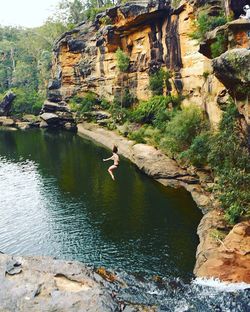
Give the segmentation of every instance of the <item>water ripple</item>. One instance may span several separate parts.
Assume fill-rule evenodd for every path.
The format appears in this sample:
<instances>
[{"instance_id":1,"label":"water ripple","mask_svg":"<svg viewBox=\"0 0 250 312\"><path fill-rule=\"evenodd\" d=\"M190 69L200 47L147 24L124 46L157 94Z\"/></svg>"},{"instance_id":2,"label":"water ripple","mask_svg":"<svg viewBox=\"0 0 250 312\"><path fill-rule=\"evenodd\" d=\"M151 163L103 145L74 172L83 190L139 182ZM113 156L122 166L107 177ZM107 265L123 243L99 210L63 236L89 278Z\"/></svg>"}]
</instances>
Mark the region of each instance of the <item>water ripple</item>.
<instances>
[{"instance_id":1,"label":"water ripple","mask_svg":"<svg viewBox=\"0 0 250 312\"><path fill-rule=\"evenodd\" d=\"M26 132L0 133L0 181L0 251L12 254L37 255L49 255L64 259L79 260L89 265L102 266L119 273L127 286L119 290L119 295L122 299L137 303L157 304L160 311L205 311L240 311L249 311L249 290L241 290L234 292L220 292L208 285L190 283L198 241L196 230L201 214L192 200L190 195L181 190L166 189L134 170L133 166L122 159L115 183L111 180L102 161L110 152L68 133L61 132L58 137L48 132L32 131Z\"/></svg>"}]
</instances>

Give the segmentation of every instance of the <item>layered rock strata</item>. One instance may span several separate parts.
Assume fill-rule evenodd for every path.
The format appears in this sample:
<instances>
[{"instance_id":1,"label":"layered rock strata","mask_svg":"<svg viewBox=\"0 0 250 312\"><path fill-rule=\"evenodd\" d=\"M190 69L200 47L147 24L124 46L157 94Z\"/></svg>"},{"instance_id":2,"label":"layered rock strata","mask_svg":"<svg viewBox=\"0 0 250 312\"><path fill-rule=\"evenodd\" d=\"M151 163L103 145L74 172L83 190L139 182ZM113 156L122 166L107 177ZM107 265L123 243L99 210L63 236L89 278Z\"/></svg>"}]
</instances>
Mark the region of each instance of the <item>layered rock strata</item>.
<instances>
[{"instance_id":1,"label":"layered rock strata","mask_svg":"<svg viewBox=\"0 0 250 312\"><path fill-rule=\"evenodd\" d=\"M182 1L177 9L173 9L167 1L162 0L150 3L146 6L128 4L111 8L98 15L94 23L90 24L84 22L73 30L62 35L55 44L52 77L48 87L48 100L57 103L66 101L74 95L83 96L88 92L93 92L100 98L111 100L115 97L122 97L127 89L137 100L144 100L150 98L149 81L150 74L161 68L171 71L172 77L170 81L170 90L165 90L166 93L170 91L174 94L181 94L185 96L185 103L195 103L206 110L213 124L217 124L220 117L220 112L217 102L213 100L224 87L212 74L208 79L204 79L204 72L212 72L211 61L199 52L199 46L196 41L192 39L190 35L195 29L194 21L196 16L197 10L196 4L200 7L202 3L195 4L190 1ZM115 52L119 47L128 55L130 60L128 69L125 73L119 71ZM213 5L213 12L218 6Z\"/></svg>"},{"instance_id":2,"label":"layered rock strata","mask_svg":"<svg viewBox=\"0 0 250 312\"><path fill-rule=\"evenodd\" d=\"M138 100L148 99L151 95L149 88L149 76L160 68L170 71L172 75L168 89L164 93L180 94L184 96L184 105L195 103L206 111L212 125L217 125L221 117L221 96L228 88L223 79L213 73L214 67L211 58L211 46L220 35L225 36L224 52L228 49L245 49L250 45L248 35L250 22L241 20L234 21L217 28L212 32L208 34L204 42L200 44L190 36L195 30L195 20L199 13L203 11L212 16L220 14L224 10L228 15L238 17L246 1L224 1L224 7L220 1L203 1L197 0L181 1L177 8L171 7L170 1L160 0L144 5L128 4L111 8L97 15L94 23L83 23L74 29L62 35L55 44L52 77L48 86L48 100L63 106L73 95L82 96L89 92L93 92L101 99L111 100L115 97L122 98L127 90ZM129 68L124 72L119 71L117 58L115 52L120 47L129 57ZM47 112L45 104L43 111ZM62 117L62 124L65 124Z\"/></svg>"}]
</instances>

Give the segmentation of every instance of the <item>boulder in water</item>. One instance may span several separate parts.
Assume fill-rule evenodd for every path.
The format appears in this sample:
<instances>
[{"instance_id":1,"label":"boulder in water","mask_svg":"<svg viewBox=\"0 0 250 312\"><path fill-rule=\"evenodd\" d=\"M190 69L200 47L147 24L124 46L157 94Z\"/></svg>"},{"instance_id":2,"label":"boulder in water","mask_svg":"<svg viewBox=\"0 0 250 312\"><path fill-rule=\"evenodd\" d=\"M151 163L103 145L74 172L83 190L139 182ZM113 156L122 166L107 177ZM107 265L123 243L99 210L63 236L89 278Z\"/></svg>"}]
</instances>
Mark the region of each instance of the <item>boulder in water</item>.
<instances>
[{"instance_id":1,"label":"boulder in water","mask_svg":"<svg viewBox=\"0 0 250 312\"><path fill-rule=\"evenodd\" d=\"M39 125L40 128L47 128L48 127L48 123L44 120L41 120L40 124Z\"/></svg>"},{"instance_id":2,"label":"boulder in water","mask_svg":"<svg viewBox=\"0 0 250 312\"><path fill-rule=\"evenodd\" d=\"M47 124L52 125L57 125L59 120L59 118L56 114L52 113L44 113L41 116L40 115L41 119L45 121Z\"/></svg>"}]
</instances>

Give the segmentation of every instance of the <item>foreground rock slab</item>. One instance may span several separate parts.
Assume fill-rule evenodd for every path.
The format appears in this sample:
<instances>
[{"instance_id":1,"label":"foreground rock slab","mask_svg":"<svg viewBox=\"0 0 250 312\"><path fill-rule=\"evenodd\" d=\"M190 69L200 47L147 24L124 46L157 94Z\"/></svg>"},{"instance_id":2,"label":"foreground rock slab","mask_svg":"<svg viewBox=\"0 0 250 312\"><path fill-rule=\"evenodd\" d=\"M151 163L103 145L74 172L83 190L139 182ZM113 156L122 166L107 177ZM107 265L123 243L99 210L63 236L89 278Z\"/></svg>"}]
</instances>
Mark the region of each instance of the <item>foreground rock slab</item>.
<instances>
[{"instance_id":1,"label":"foreground rock slab","mask_svg":"<svg viewBox=\"0 0 250 312\"><path fill-rule=\"evenodd\" d=\"M114 311L117 306L109 294L100 283L95 280L96 273L92 272L81 263L56 260L45 257L19 257L0 254L0 311L61 311L59 312L68 311Z\"/></svg>"}]
</instances>

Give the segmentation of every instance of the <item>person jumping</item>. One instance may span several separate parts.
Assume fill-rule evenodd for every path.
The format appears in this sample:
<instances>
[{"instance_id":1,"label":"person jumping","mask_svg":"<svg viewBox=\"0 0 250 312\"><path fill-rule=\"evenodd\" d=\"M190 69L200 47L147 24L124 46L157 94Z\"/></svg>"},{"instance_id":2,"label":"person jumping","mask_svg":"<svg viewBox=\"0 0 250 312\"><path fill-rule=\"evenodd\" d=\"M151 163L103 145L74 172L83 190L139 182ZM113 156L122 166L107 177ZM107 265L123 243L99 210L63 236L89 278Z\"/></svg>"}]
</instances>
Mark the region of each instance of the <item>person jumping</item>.
<instances>
[{"instance_id":1,"label":"person jumping","mask_svg":"<svg viewBox=\"0 0 250 312\"><path fill-rule=\"evenodd\" d=\"M111 176L113 180L115 180L114 173L113 175L113 170L118 168L119 164L119 157L117 153L118 151L118 147L115 145L114 145L112 150L113 154L110 158L104 159L102 160L104 161L113 160L114 162L114 164L109 167L108 170L108 171Z\"/></svg>"}]
</instances>

